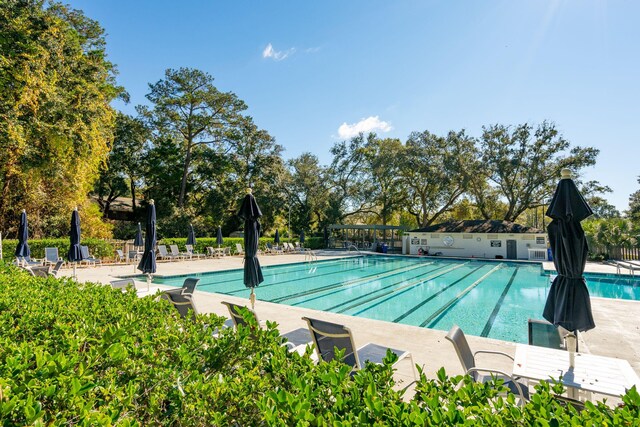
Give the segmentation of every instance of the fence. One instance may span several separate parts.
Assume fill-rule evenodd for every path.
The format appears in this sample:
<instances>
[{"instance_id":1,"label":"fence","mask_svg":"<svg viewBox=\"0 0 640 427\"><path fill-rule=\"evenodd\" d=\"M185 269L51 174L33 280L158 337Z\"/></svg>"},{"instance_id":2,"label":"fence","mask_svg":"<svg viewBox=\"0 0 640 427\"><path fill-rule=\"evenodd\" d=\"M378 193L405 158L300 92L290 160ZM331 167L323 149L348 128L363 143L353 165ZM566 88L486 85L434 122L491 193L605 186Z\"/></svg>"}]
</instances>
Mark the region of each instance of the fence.
<instances>
[{"instance_id":1,"label":"fence","mask_svg":"<svg viewBox=\"0 0 640 427\"><path fill-rule=\"evenodd\" d=\"M601 254L606 255L609 259L630 260L640 260L640 248L636 247L626 248L628 247L593 247L595 248L590 248L590 252L597 254Z\"/></svg>"}]
</instances>

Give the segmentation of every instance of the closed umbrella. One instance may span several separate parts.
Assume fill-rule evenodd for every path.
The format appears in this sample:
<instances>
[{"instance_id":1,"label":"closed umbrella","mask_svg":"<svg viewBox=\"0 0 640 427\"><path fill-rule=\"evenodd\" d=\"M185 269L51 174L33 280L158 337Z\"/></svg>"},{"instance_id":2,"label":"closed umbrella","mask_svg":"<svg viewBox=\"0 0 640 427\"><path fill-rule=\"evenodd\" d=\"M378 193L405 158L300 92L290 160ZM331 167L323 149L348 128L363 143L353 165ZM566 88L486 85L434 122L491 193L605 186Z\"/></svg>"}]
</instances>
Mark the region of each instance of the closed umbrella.
<instances>
[{"instance_id":1,"label":"closed umbrella","mask_svg":"<svg viewBox=\"0 0 640 427\"><path fill-rule=\"evenodd\" d=\"M76 270L77 262L82 261L84 258L80 247L81 235L80 220L78 211L77 206L72 213L70 225L70 247L67 256L68 260L73 263L73 273L74 279L76 276Z\"/></svg>"},{"instance_id":2,"label":"closed umbrella","mask_svg":"<svg viewBox=\"0 0 640 427\"><path fill-rule=\"evenodd\" d=\"M153 199L151 199L148 206L145 230L144 252L138 265L138 269L147 275L147 288L150 289L151 275L156 272L156 257L155 253L156 239L156 211Z\"/></svg>"},{"instance_id":3,"label":"closed umbrella","mask_svg":"<svg viewBox=\"0 0 640 427\"><path fill-rule=\"evenodd\" d=\"M191 245L195 247L196 243L196 241L195 232L192 224L190 224L189 229L188 235L187 239L186 244Z\"/></svg>"},{"instance_id":4,"label":"closed umbrella","mask_svg":"<svg viewBox=\"0 0 640 427\"><path fill-rule=\"evenodd\" d=\"M277 245L279 245L280 241L279 231L277 228L275 234L274 239L274 243Z\"/></svg>"},{"instance_id":5,"label":"closed umbrella","mask_svg":"<svg viewBox=\"0 0 640 427\"><path fill-rule=\"evenodd\" d=\"M301 245L303 245L305 241L305 237L304 230L301 230L299 237Z\"/></svg>"},{"instance_id":6,"label":"closed umbrella","mask_svg":"<svg viewBox=\"0 0 640 427\"><path fill-rule=\"evenodd\" d=\"M30 249L28 243L28 223L27 219L26 210L23 210L21 214L20 224L18 234L18 244L16 248L15 255L17 257L30 257Z\"/></svg>"},{"instance_id":7,"label":"closed umbrella","mask_svg":"<svg viewBox=\"0 0 640 427\"><path fill-rule=\"evenodd\" d=\"M140 247L144 246L144 242L143 239L141 225L139 221L136 235L133 243L135 247Z\"/></svg>"},{"instance_id":8,"label":"closed umbrella","mask_svg":"<svg viewBox=\"0 0 640 427\"><path fill-rule=\"evenodd\" d=\"M222 226L218 226L217 233L216 242L218 246L218 249L224 243L223 238L221 227Z\"/></svg>"},{"instance_id":9,"label":"closed umbrella","mask_svg":"<svg viewBox=\"0 0 640 427\"><path fill-rule=\"evenodd\" d=\"M245 248L244 271L244 285L251 288L250 301L253 310L255 303L255 297L254 288L258 286L264 280L260 265L257 258L258 244L260 229L259 219L262 215L256 201L249 188L237 216L244 220L244 242Z\"/></svg>"},{"instance_id":10,"label":"closed umbrella","mask_svg":"<svg viewBox=\"0 0 640 427\"><path fill-rule=\"evenodd\" d=\"M578 190L568 169L562 169L562 176L552 200L546 213L552 220L547 228L554 264L558 274L552 283L543 313L545 319L557 326L561 326L576 335L578 331L586 331L595 327L591 309L589 293L583 275L587 257L588 249L584 231L581 226L580 222L590 216L593 212ZM572 356L575 349L575 343L568 343Z\"/></svg>"}]
</instances>

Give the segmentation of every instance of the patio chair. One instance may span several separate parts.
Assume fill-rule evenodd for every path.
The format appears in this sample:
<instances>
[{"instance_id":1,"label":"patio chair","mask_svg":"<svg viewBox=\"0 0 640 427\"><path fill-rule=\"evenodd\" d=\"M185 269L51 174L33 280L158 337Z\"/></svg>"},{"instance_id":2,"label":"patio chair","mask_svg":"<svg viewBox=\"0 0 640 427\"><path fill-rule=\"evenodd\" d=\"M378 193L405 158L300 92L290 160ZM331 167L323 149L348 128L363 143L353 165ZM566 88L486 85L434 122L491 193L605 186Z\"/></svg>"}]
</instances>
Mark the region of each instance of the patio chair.
<instances>
[{"instance_id":1,"label":"patio chair","mask_svg":"<svg viewBox=\"0 0 640 427\"><path fill-rule=\"evenodd\" d=\"M185 254L180 252L178 247L176 244L172 244L171 246L170 244L171 255L172 255L174 259L184 259L186 258Z\"/></svg>"},{"instance_id":2,"label":"patio chair","mask_svg":"<svg viewBox=\"0 0 640 427\"><path fill-rule=\"evenodd\" d=\"M466 375L469 375L474 381L482 383L488 382L495 378L503 379L506 387L514 394L520 398L520 403L524 404L529 398L528 386L526 384L519 382L511 375L497 369L477 367L476 363L475 356L481 353L505 356L513 361L513 357L505 353L494 351L481 350L474 352L471 351L463 331L455 324L446 335L446 339L452 343L455 349ZM482 374L482 372L488 373L490 375Z\"/></svg>"},{"instance_id":3,"label":"patio chair","mask_svg":"<svg viewBox=\"0 0 640 427\"><path fill-rule=\"evenodd\" d=\"M45 248L45 259L43 260L43 264L46 265L55 265L58 261L63 259L58 255L58 248L56 247L49 247Z\"/></svg>"},{"instance_id":4,"label":"patio chair","mask_svg":"<svg viewBox=\"0 0 640 427\"><path fill-rule=\"evenodd\" d=\"M85 262L88 264L92 264L94 265L103 263L102 262L102 260L97 258L92 257L89 252L88 247L83 245L84 246L80 246L82 255L84 259L83 258L83 262Z\"/></svg>"},{"instance_id":5,"label":"patio chair","mask_svg":"<svg viewBox=\"0 0 640 427\"><path fill-rule=\"evenodd\" d=\"M44 266L39 266L27 267L26 269L31 272L32 275L38 277L42 277L47 278L51 269L51 265L46 265Z\"/></svg>"},{"instance_id":6,"label":"patio chair","mask_svg":"<svg viewBox=\"0 0 640 427\"><path fill-rule=\"evenodd\" d=\"M192 296L200 280L199 278L186 278L183 283L182 288L176 288L164 291L163 294L178 295L184 296L189 295L187 296Z\"/></svg>"},{"instance_id":7,"label":"patio chair","mask_svg":"<svg viewBox=\"0 0 640 427\"><path fill-rule=\"evenodd\" d=\"M60 270L64 264L64 262L63 260L59 260L55 265L48 273L50 275L54 277L57 277Z\"/></svg>"},{"instance_id":8,"label":"patio chair","mask_svg":"<svg viewBox=\"0 0 640 427\"><path fill-rule=\"evenodd\" d=\"M282 343L282 345L287 347L289 351L296 351L302 355L306 349L306 346L312 343L312 337L307 328L299 328L280 335ZM249 312L255 320L257 325L261 324L255 311L240 305L224 301L222 302L228 309L234 326L242 325L244 327L250 327L243 316L241 311L245 310Z\"/></svg>"},{"instance_id":9,"label":"patio chair","mask_svg":"<svg viewBox=\"0 0 640 427\"><path fill-rule=\"evenodd\" d=\"M173 254L168 253L166 246L167 245L158 245L158 250L159 254L158 255L158 259L167 259L172 260L177 258L172 255Z\"/></svg>"},{"instance_id":10,"label":"patio chair","mask_svg":"<svg viewBox=\"0 0 640 427\"><path fill-rule=\"evenodd\" d=\"M358 349L355 345L351 331L347 326L307 317L301 318L306 321L312 336L318 358L326 362L333 361L336 357L336 350L345 350L341 361L356 370L362 369L366 361L377 364L382 364L388 349L398 357L394 366L407 357L411 363L414 380L417 379L412 354L407 351L390 348L385 346L372 343L368 343Z\"/></svg>"},{"instance_id":11,"label":"patio chair","mask_svg":"<svg viewBox=\"0 0 640 427\"><path fill-rule=\"evenodd\" d=\"M123 279L115 280L110 282L112 288L114 289L118 289L125 290L130 284L135 290L135 283L133 279L131 278L127 278L129 279Z\"/></svg>"},{"instance_id":12,"label":"patio chair","mask_svg":"<svg viewBox=\"0 0 640 427\"><path fill-rule=\"evenodd\" d=\"M236 243L236 251L235 255L244 255L244 251L242 245L240 243Z\"/></svg>"},{"instance_id":13,"label":"patio chair","mask_svg":"<svg viewBox=\"0 0 640 427\"><path fill-rule=\"evenodd\" d=\"M141 256L141 253L136 250L129 250L128 253L128 260L134 262L138 262Z\"/></svg>"},{"instance_id":14,"label":"patio chair","mask_svg":"<svg viewBox=\"0 0 640 427\"><path fill-rule=\"evenodd\" d=\"M224 247L223 249L222 256L231 256L231 248L229 247Z\"/></svg>"},{"instance_id":15,"label":"patio chair","mask_svg":"<svg viewBox=\"0 0 640 427\"><path fill-rule=\"evenodd\" d=\"M206 247L207 254L206 255L211 258L216 258L221 255L219 252L215 251L215 249L214 248L209 246L210 247Z\"/></svg>"},{"instance_id":16,"label":"patio chair","mask_svg":"<svg viewBox=\"0 0 640 427\"><path fill-rule=\"evenodd\" d=\"M164 299L170 302L177 310L182 318L186 318L190 313L193 320L199 313L196 307L193 302L193 296L189 294L170 293L166 292L157 297L160 299Z\"/></svg>"},{"instance_id":17,"label":"patio chair","mask_svg":"<svg viewBox=\"0 0 640 427\"><path fill-rule=\"evenodd\" d=\"M533 319L528 319L528 344L538 346L556 349L566 349L566 347L562 335L557 327L545 320Z\"/></svg>"},{"instance_id":18,"label":"patio chair","mask_svg":"<svg viewBox=\"0 0 640 427\"><path fill-rule=\"evenodd\" d=\"M29 266L33 266L42 265L42 262L38 260L34 259L33 260L30 256L27 256L23 257L17 257L22 260L23 265Z\"/></svg>"},{"instance_id":19,"label":"patio chair","mask_svg":"<svg viewBox=\"0 0 640 427\"><path fill-rule=\"evenodd\" d=\"M193 245L187 244L185 245L186 249L186 254L191 258L195 257L196 258L200 258L206 256L204 255L194 251Z\"/></svg>"}]
</instances>

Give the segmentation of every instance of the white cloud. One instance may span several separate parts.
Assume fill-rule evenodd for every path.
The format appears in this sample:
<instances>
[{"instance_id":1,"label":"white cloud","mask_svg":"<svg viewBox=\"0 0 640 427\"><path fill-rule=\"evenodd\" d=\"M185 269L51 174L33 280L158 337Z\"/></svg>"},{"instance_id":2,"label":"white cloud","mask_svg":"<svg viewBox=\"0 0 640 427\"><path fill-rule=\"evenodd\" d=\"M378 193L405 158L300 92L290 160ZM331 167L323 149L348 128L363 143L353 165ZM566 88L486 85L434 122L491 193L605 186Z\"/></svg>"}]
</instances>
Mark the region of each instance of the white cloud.
<instances>
[{"instance_id":1,"label":"white cloud","mask_svg":"<svg viewBox=\"0 0 640 427\"><path fill-rule=\"evenodd\" d=\"M367 133L375 131L388 132L393 129L390 123L380 120L378 116L370 116L359 121L359 122L351 124L343 123L338 129L338 134L340 138L348 139L358 135L360 133Z\"/></svg>"},{"instance_id":2,"label":"white cloud","mask_svg":"<svg viewBox=\"0 0 640 427\"><path fill-rule=\"evenodd\" d=\"M276 61L280 61L285 59L289 56L293 54L296 50L295 48L291 48L285 51L276 51L270 42L265 48L262 53L262 57L266 59L270 58Z\"/></svg>"}]
</instances>

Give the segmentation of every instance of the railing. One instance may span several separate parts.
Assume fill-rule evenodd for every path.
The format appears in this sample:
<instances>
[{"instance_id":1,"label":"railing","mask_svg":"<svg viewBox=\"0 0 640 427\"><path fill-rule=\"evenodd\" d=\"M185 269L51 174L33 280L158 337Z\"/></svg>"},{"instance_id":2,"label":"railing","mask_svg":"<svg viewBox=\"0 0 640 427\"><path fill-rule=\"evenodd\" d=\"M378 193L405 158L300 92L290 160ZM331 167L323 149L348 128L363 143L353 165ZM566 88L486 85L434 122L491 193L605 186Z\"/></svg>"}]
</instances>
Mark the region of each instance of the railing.
<instances>
[{"instance_id":1,"label":"railing","mask_svg":"<svg viewBox=\"0 0 640 427\"><path fill-rule=\"evenodd\" d=\"M317 256L314 251L310 250L311 249L307 249L304 251L305 259L304 257L305 262L307 261L312 262L316 262L317 260Z\"/></svg>"},{"instance_id":2,"label":"railing","mask_svg":"<svg viewBox=\"0 0 640 427\"><path fill-rule=\"evenodd\" d=\"M352 248L359 254L361 254L360 250L354 245L350 245L347 250L349 252L350 252Z\"/></svg>"}]
</instances>

